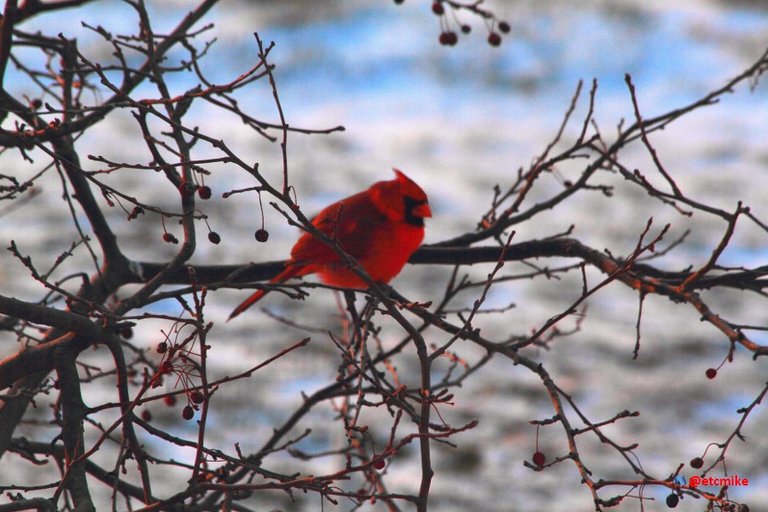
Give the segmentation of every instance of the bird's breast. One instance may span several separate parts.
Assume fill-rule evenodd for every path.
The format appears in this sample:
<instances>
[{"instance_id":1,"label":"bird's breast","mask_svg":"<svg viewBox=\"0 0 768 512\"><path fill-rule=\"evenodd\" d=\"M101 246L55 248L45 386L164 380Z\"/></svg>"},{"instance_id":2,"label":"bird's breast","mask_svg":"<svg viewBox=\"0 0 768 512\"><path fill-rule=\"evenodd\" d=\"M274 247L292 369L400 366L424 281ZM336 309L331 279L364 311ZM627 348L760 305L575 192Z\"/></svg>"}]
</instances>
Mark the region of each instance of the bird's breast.
<instances>
[{"instance_id":1,"label":"bird's breast","mask_svg":"<svg viewBox=\"0 0 768 512\"><path fill-rule=\"evenodd\" d=\"M424 229L401 222L386 222L377 226L373 235L369 237L363 251L353 250L358 248L354 243L350 243L348 248L341 240L342 247L356 259L375 282L388 283L399 273L412 254L420 245L424 236ZM367 284L361 279L348 267L340 261L330 262L318 271L321 280L327 284L344 287L363 289L368 288Z\"/></svg>"}]
</instances>

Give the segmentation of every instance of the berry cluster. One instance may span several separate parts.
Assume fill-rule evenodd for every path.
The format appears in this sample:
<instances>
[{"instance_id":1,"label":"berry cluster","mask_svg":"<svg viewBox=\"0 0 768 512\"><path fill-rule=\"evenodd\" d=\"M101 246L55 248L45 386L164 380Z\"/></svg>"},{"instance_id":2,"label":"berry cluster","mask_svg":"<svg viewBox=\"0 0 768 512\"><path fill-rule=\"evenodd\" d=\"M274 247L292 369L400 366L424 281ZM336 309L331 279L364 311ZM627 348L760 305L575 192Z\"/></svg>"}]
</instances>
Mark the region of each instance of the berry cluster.
<instances>
[{"instance_id":1,"label":"berry cluster","mask_svg":"<svg viewBox=\"0 0 768 512\"><path fill-rule=\"evenodd\" d=\"M197 194L201 200L209 200L212 196L212 191L210 187L203 184L196 187ZM208 236L208 240L213 244L218 245L221 241L221 236L216 232L211 230L209 225L208 228L209 229Z\"/></svg>"},{"instance_id":2,"label":"berry cluster","mask_svg":"<svg viewBox=\"0 0 768 512\"><path fill-rule=\"evenodd\" d=\"M439 38L439 44L447 46L453 46L457 44L459 39L458 32L451 28L451 23L446 10L446 5L450 10L453 20L457 25L462 34L467 34L471 33L472 29L470 25L459 22L455 12L463 8L471 10L485 19L488 30L488 44L494 47L498 47L502 41L502 34L508 34L512 29L507 21L497 21L495 15L487 11L478 10L476 5L463 5L459 3L442 0L435 0L432 4L432 12L441 18L441 32Z\"/></svg>"},{"instance_id":3,"label":"berry cluster","mask_svg":"<svg viewBox=\"0 0 768 512\"><path fill-rule=\"evenodd\" d=\"M182 342L176 343L165 340L158 342L155 348L156 352L163 357L151 382L152 389L162 387L165 376L175 374L178 383L182 384L183 390L170 393L162 397L163 403L168 407L175 407L177 403L177 395L184 394L187 398L187 403L181 411L182 419L189 421L193 418L200 405L208 399L210 395L205 389L193 384L193 380L199 375L197 371L197 363L192 362L190 358L194 355L187 343L197 338L191 337ZM141 418L145 421L151 421L152 417L151 412L145 409L141 413Z\"/></svg>"},{"instance_id":4,"label":"berry cluster","mask_svg":"<svg viewBox=\"0 0 768 512\"><path fill-rule=\"evenodd\" d=\"M184 197L188 197L192 196L196 193L201 200L209 200L212 196L212 189L208 186L204 184L196 185L189 182L184 182L178 186L179 193ZM221 236L216 232L212 230L206 219L202 217L208 228L208 240L213 244L218 245L221 241ZM166 230L164 221L163 223L163 233L162 238L164 242L172 244L178 244L179 240L176 236ZM141 214L145 213L144 209L140 206L136 206L128 216L128 220L136 219Z\"/></svg>"},{"instance_id":5,"label":"berry cluster","mask_svg":"<svg viewBox=\"0 0 768 512\"><path fill-rule=\"evenodd\" d=\"M723 512L750 512L750 507L745 504L726 503L721 506L720 509ZM669 508L675 508L678 504L680 500L680 496L675 493L670 493L666 499L666 503Z\"/></svg>"}]
</instances>

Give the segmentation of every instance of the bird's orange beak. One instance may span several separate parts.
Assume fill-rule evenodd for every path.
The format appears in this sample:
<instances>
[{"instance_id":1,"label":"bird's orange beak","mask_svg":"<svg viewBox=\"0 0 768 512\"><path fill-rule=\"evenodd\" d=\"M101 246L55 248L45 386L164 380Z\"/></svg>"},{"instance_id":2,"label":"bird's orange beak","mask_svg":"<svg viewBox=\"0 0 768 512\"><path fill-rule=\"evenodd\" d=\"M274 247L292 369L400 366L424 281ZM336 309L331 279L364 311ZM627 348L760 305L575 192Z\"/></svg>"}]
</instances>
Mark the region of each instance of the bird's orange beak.
<instances>
[{"instance_id":1,"label":"bird's orange beak","mask_svg":"<svg viewBox=\"0 0 768 512\"><path fill-rule=\"evenodd\" d=\"M428 203L426 201L418 205L413 208L412 213L415 217L426 218L432 217L432 213Z\"/></svg>"}]
</instances>

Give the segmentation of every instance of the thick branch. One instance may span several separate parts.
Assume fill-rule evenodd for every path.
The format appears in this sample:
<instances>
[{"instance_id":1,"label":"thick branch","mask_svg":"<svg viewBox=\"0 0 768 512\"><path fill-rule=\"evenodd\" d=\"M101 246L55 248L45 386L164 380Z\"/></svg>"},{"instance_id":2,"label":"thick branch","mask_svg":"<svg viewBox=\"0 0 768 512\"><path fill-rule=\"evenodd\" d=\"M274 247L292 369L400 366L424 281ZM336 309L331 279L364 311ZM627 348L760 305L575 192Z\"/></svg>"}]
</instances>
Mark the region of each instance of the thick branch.
<instances>
[{"instance_id":1,"label":"thick branch","mask_svg":"<svg viewBox=\"0 0 768 512\"><path fill-rule=\"evenodd\" d=\"M592 264L604 271L609 271L608 267L623 264L573 238L561 238L552 240L530 241L510 245L506 251L503 246L462 247L422 246L410 257L409 264L451 265L468 265L498 262L504 252L504 262L520 261L528 259L556 257L577 258ZM272 261L241 266L235 265L205 265L193 266L197 284L209 284L226 282L239 283L266 281L278 274L283 269L284 261ZM736 271L718 275L709 275L692 283L692 289L708 289L721 286L743 289L760 290L768 287L768 266L754 269ZM691 275L690 271L666 271L647 264L635 263L631 271L638 276L662 280L670 286L678 285ZM139 283L151 278L164 268L167 264L144 262L134 265L135 271L128 282ZM186 267L168 276L167 284L191 284L188 271Z\"/></svg>"}]
</instances>

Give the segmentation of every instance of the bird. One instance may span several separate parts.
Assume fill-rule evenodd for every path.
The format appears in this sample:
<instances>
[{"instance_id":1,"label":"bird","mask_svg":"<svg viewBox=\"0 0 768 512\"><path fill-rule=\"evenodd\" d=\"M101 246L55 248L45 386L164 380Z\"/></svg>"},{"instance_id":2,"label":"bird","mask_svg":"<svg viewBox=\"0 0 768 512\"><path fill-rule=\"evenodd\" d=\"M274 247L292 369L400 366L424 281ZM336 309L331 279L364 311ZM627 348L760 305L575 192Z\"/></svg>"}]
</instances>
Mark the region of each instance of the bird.
<instances>
[{"instance_id":1,"label":"bird","mask_svg":"<svg viewBox=\"0 0 768 512\"><path fill-rule=\"evenodd\" d=\"M336 242L344 251L355 259L375 282L386 284L399 274L405 264L423 241L425 230L424 219L432 216L427 196L421 187L395 167L395 179L376 182L367 189L329 205L310 221L316 229ZM270 284L282 283L292 278L316 274L323 283L341 288L356 289L368 289L368 284L353 271L330 246L306 231L294 245L282 271L271 280ZM231 312L229 320L241 314L264 296L268 290L257 290Z\"/></svg>"}]
</instances>

